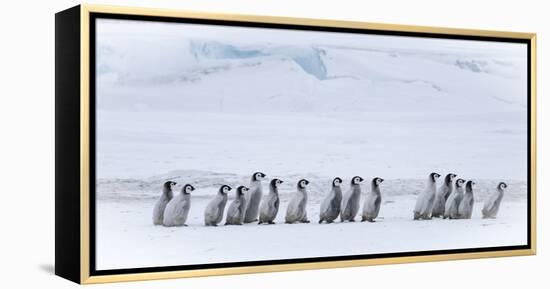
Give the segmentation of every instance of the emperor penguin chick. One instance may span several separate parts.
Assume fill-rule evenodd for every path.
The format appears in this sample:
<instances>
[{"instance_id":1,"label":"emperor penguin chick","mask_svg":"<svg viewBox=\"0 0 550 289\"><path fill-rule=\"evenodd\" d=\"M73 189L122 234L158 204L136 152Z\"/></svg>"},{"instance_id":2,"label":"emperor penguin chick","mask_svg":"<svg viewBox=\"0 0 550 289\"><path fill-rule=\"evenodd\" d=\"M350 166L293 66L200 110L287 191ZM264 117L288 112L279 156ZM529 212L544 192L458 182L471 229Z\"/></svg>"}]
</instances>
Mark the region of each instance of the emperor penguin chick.
<instances>
[{"instance_id":1,"label":"emperor penguin chick","mask_svg":"<svg viewBox=\"0 0 550 289\"><path fill-rule=\"evenodd\" d=\"M455 183L455 188L447 200L445 206L445 211L444 218L455 219L461 218L458 211L461 202L464 195L464 186L465 180L461 179L457 179Z\"/></svg>"},{"instance_id":2,"label":"emperor penguin chick","mask_svg":"<svg viewBox=\"0 0 550 289\"><path fill-rule=\"evenodd\" d=\"M235 198L228 208L225 225L242 225L244 220L244 216L246 207L246 201L245 194L248 190L248 188L244 186L239 186L236 191Z\"/></svg>"},{"instance_id":3,"label":"emperor penguin chick","mask_svg":"<svg viewBox=\"0 0 550 289\"><path fill-rule=\"evenodd\" d=\"M465 219L470 219L472 215L473 208L474 202L473 186L476 183L470 180L466 182L466 183L464 196L459 206L459 214L460 218Z\"/></svg>"},{"instance_id":4,"label":"emperor penguin chick","mask_svg":"<svg viewBox=\"0 0 550 289\"><path fill-rule=\"evenodd\" d=\"M262 198L262 186L261 181L267 176L261 172L256 172L252 175L251 179L248 193L246 194L247 204L244 221L246 223L250 223L258 220L258 213L260 202Z\"/></svg>"},{"instance_id":5,"label":"emperor penguin chick","mask_svg":"<svg viewBox=\"0 0 550 289\"><path fill-rule=\"evenodd\" d=\"M338 177L333 179L330 192L321 204L320 212L320 216L319 223L322 223L324 221L327 223L332 223L338 216L340 214L342 198L343 198L341 189L342 179Z\"/></svg>"},{"instance_id":6,"label":"emperor penguin chick","mask_svg":"<svg viewBox=\"0 0 550 289\"><path fill-rule=\"evenodd\" d=\"M438 190L435 197L434 204L432 212L432 217L443 217L445 210L445 205L446 201L452 192L453 191L454 181L456 174L450 173L445 176L444 182Z\"/></svg>"},{"instance_id":7,"label":"emperor penguin chick","mask_svg":"<svg viewBox=\"0 0 550 289\"><path fill-rule=\"evenodd\" d=\"M340 216L342 222L346 221L353 222L359 210L360 205L361 189L361 183L364 179L359 176L354 176L351 181L350 188L343 197L341 208L341 212Z\"/></svg>"},{"instance_id":8,"label":"emperor penguin chick","mask_svg":"<svg viewBox=\"0 0 550 289\"><path fill-rule=\"evenodd\" d=\"M483 218L496 218L502 200L504 195L504 191L507 187L507 184L503 182L500 182L497 187L495 192L486 200L484 206L482 210L482 214Z\"/></svg>"},{"instance_id":9,"label":"emperor penguin chick","mask_svg":"<svg viewBox=\"0 0 550 289\"><path fill-rule=\"evenodd\" d=\"M371 191L367 195L363 207L362 218L362 222L366 221L373 222L375 218L377 218L380 210L381 204L382 199L380 189L380 185L384 180L376 176L371 182Z\"/></svg>"},{"instance_id":10,"label":"emperor penguin chick","mask_svg":"<svg viewBox=\"0 0 550 289\"><path fill-rule=\"evenodd\" d=\"M432 218L432 211L435 198L436 190L436 185L437 179L441 176L437 173L433 172L429 174L426 188L418 197L416 203L414 211L414 220L422 219L427 220Z\"/></svg>"},{"instance_id":11,"label":"emperor penguin chick","mask_svg":"<svg viewBox=\"0 0 550 289\"><path fill-rule=\"evenodd\" d=\"M167 205L164 213L164 217L163 222L164 226L188 226L185 224L190 210L191 204L191 192L196 189L190 184L186 184L182 189L180 194L173 198Z\"/></svg>"},{"instance_id":12,"label":"emperor penguin chick","mask_svg":"<svg viewBox=\"0 0 550 289\"><path fill-rule=\"evenodd\" d=\"M172 181L168 181L164 183L161 195L154 206L153 211L153 215L152 217L154 225L163 225L164 214L166 207L169 202L173 197L173 189L177 183Z\"/></svg>"},{"instance_id":13,"label":"emperor penguin chick","mask_svg":"<svg viewBox=\"0 0 550 289\"><path fill-rule=\"evenodd\" d=\"M308 198L307 187L309 181L305 179L301 179L297 184L297 191L289 203L287 209L285 218L285 222L290 224L298 222L304 223L308 223L306 207Z\"/></svg>"},{"instance_id":14,"label":"emperor penguin chick","mask_svg":"<svg viewBox=\"0 0 550 289\"><path fill-rule=\"evenodd\" d=\"M278 188L283 182L282 180L275 178L270 181L269 187L269 192L263 199L260 207L259 224L265 223L270 224L275 224L274 221L277 215L279 208L280 199L279 198Z\"/></svg>"},{"instance_id":15,"label":"emperor penguin chick","mask_svg":"<svg viewBox=\"0 0 550 289\"><path fill-rule=\"evenodd\" d=\"M228 197L227 196L228 192L233 188L227 185L222 185L219 189L215 197L209 203L206 207L204 215L205 219L205 226L217 226L222 220L224 212Z\"/></svg>"}]
</instances>

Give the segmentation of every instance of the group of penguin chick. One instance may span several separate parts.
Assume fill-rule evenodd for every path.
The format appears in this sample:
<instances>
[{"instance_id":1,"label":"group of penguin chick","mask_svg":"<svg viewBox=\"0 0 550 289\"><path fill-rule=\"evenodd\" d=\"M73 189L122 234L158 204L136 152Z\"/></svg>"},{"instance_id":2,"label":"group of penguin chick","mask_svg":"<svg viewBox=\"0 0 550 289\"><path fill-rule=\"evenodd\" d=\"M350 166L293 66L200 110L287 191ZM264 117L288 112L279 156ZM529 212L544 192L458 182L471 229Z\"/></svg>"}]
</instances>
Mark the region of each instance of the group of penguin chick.
<instances>
[{"instance_id":1,"label":"group of penguin chick","mask_svg":"<svg viewBox=\"0 0 550 289\"><path fill-rule=\"evenodd\" d=\"M427 220L436 217L454 219L470 219L472 215L474 200L473 188L475 184L473 180L466 181L460 178L455 181L457 175L453 173L447 174L441 187L436 191L436 187L437 179L441 176L434 172L429 175L426 189L417 199L414 211L414 220ZM496 218L507 184L501 181L497 186L496 190L486 200L482 209L482 218Z\"/></svg>"},{"instance_id":2,"label":"group of penguin chick","mask_svg":"<svg viewBox=\"0 0 550 289\"><path fill-rule=\"evenodd\" d=\"M436 191L436 183L440 175L436 173L430 173L426 190L418 196L414 212L414 220L429 219L433 217L441 217L453 219L466 218L471 218L474 200L473 195L473 181L466 182L466 192L463 191L465 182L462 178L455 181L456 175L451 173L447 175L440 189ZM261 172L257 172L252 175L249 187L241 186L237 187L235 198L227 209L225 225L241 225L245 223L273 224L278 213L280 200L278 190L283 181L276 178L272 179L269 184L269 193L263 197L261 181L267 176ZM349 190L344 195L341 188L342 179L338 177L333 179L330 192L321 203L319 218L319 223L332 223L340 216L341 222L354 222L360 207L362 177L356 176L351 179ZM196 189L190 184L184 185L180 194L174 197L173 192L176 183L171 180L164 183L162 195L154 206L153 215L153 221L154 225L175 226L185 226L191 205L191 192ZM310 181L302 179L297 182L297 189L287 207L285 218L285 223L309 223L306 207L308 199L307 187ZM206 206L204 214L204 226L217 226L222 222L229 192L233 189L228 185L222 185L215 196ZM376 176L371 182L371 188L364 201L361 221L374 222L378 216L382 200L380 189L380 185L384 180ZM500 182L496 191L485 203L482 213L484 218L495 218L507 184Z\"/></svg>"}]
</instances>

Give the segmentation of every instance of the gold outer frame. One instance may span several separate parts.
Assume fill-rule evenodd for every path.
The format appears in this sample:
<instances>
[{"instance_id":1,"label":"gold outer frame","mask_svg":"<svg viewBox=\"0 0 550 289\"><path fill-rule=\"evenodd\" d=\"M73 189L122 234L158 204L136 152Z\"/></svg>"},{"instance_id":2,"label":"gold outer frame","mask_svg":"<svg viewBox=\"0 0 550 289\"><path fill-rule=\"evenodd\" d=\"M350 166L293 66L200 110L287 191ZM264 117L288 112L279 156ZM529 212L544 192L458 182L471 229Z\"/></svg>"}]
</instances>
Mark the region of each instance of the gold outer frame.
<instances>
[{"instance_id":1,"label":"gold outer frame","mask_svg":"<svg viewBox=\"0 0 550 289\"><path fill-rule=\"evenodd\" d=\"M194 277L301 270L407 263L514 256L536 255L536 131L536 33L530 33L451 28L359 22L351 21L329 20L248 15L212 13L176 10L122 7L116 6L81 4L81 40L81 57L80 61L81 69L80 92L81 96L80 119L81 136L80 161L80 188L81 192L80 205L81 244L80 255L81 268L80 277L81 284L87 284ZM89 266L90 262L90 229L89 225L90 217L89 204L90 190L90 142L89 135L90 131L89 58L89 24L90 14L95 12L102 13L199 19L298 25L365 29L376 30L470 36L497 37L528 40L531 45L531 77L529 85L531 93L531 101L530 105L531 113L530 121L531 129L530 162L531 178L530 182L531 196L531 247L527 249L430 255L403 257L387 257L383 258L286 264L276 265L263 265L206 269L183 270L162 272L139 273L91 276Z\"/></svg>"}]
</instances>

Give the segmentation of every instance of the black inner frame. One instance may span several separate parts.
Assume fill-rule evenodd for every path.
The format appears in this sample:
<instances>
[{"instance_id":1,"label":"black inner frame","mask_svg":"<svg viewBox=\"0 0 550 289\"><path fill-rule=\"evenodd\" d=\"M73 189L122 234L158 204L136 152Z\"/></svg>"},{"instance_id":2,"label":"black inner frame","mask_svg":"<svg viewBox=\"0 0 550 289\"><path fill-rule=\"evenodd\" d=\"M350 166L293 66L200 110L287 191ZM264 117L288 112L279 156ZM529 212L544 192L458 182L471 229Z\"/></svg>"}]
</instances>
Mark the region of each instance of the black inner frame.
<instances>
[{"instance_id":1,"label":"black inner frame","mask_svg":"<svg viewBox=\"0 0 550 289\"><path fill-rule=\"evenodd\" d=\"M147 273L183 270L206 269L268 265L276 265L298 263L356 260L394 257L403 257L450 254L530 249L532 244L531 235L531 177L531 100L532 96L531 85L531 44L530 39L444 34L417 32L388 31L369 29L327 27L286 24L279 24L252 22L180 18L152 16L101 13L91 12L89 19L90 37L89 41L90 63L89 67L90 127L90 186L89 191L90 217L89 221L90 251L90 276L136 273ZM528 131L527 138L527 209L528 213L527 245L488 247L407 252L321 257L237 262L151 267L99 270L96 269L96 223L95 185L96 179L96 89L96 19L112 19L150 21L244 27L333 32L394 36L487 41L513 43L522 43L527 45L527 105L528 109L527 114Z\"/></svg>"}]
</instances>

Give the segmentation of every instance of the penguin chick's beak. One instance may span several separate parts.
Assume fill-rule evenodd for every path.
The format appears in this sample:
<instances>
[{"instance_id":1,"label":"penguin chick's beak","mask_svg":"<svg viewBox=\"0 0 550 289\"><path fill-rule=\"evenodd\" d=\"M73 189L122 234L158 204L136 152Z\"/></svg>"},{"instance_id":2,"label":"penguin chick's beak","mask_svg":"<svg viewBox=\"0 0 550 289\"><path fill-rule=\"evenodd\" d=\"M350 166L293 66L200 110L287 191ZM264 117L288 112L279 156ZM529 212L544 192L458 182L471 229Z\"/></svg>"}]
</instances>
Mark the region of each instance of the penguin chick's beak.
<instances>
[{"instance_id":1,"label":"penguin chick's beak","mask_svg":"<svg viewBox=\"0 0 550 289\"><path fill-rule=\"evenodd\" d=\"M384 182L384 178L383 180L381 177L380 182Z\"/></svg>"}]
</instances>

